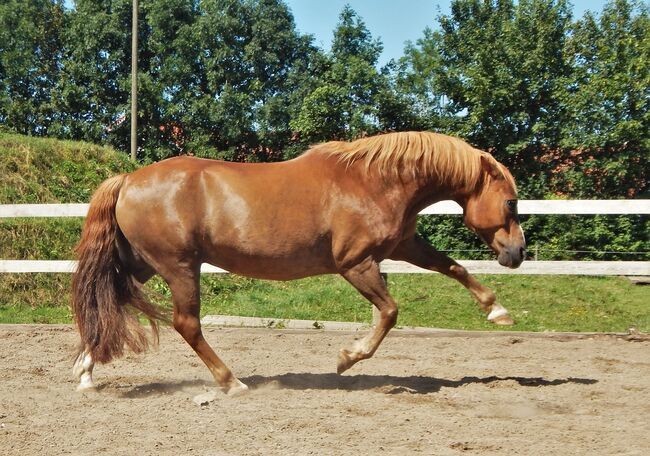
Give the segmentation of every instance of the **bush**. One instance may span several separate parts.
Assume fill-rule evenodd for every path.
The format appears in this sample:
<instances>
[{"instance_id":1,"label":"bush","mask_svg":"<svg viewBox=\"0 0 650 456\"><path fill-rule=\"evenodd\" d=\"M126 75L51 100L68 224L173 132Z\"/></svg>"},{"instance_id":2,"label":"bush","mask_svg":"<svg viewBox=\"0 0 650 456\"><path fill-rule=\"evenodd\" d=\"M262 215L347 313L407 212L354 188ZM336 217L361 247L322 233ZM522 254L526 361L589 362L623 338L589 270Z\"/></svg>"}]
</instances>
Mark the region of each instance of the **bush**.
<instances>
[{"instance_id":1,"label":"bush","mask_svg":"<svg viewBox=\"0 0 650 456\"><path fill-rule=\"evenodd\" d=\"M628 216L598 215L594 216L576 215L531 215L521 217L521 224L526 236L529 258L535 258L539 260L610 260L645 261L650 260L650 219L646 216ZM479 239L464 226L461 216L429 216L420 216L418 223L418 232L438 249L457 259L491 259L495 256Z\"/></svg>"}]
</instances>

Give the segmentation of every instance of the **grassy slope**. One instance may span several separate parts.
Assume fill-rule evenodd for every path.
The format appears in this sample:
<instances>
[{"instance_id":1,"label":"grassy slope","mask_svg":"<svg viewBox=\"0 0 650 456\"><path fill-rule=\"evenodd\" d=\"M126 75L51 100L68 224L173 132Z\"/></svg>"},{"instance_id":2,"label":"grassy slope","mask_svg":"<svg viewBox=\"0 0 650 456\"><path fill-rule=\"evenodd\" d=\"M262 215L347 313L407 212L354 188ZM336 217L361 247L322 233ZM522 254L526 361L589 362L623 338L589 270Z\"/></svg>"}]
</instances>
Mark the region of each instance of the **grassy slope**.
<instances>
[{"instance_id":1,"label":"grassy slope","mask_svg":"<svg viewBox=\"0 0 650 456\"><path fill-rule=\"evenodd\" d=\"M631 285L625 279L615 278L521 276L481 276L480 280L495 290L501 302L510 309L518 324L511 329L541 331L624 331L631 327L650 333L650 312L646 288ZM135 169L126 157L109 149L87 144L25 137L0 133L0 203L69 202L87 202L92 192L101 181L114 174ZM343 280L333 276L322 276L289 283L260 281L231 276L214 276L202 277L203 313L309 319L370 322L370 305ZM459 284L438 275L389 275L389 286L401 309L399 325L430 326L464 329L492 329L467 293ZM0 274L0 323L55 322L71 322L68 308L70 276L66 274ZM73 246L78 239L82 223L81 219L23 219L0 221L0 258L47 259L68 259L73 257ZM169 303L169 291L159 279L147 284L157 300Z\"/></svg>"},{"instance_id":2,"label":"grassy slope","mask_svg":"<svg viewBox=\"0 0 650 456\"><path fill-rule=\"evenodd\" d=\"M0 203L31 203L88 202L93 191L104 179L115 174L134 170L135 166L126 156L111 149L86 143L37 138L0 132ZM54 322L69 321L69 274L0 274L0 322ZM26 218L22 219L0 219L0 259L73 259L73 248L79 237L83 221L79 218L51 219Z\"/></svg>"},{"instance_id":3,"label":"grassy slope","mask_svg":"<svg viewBox=\"0 0 650 456\"><path fill-rule=\"evenodd\" d=\"M132 171L136 167L125 155L108 148L87 143L30 137L0 132L0 175L2 179L0 186L0 203L25 203L86 202L98 184L108 177L121 172Z\"/></svg>"},{"instance_id":4,"label":"grassy slope","mask_svg":"<svg viewBox=\"0 0 650 456\"><path fill-rule=\"evenodd\" d=\"M0 204L37 203L65 203L88 202L93 191L103 180L117 173L132 171L135 167L124 154L120 154L112 149L85 143L28 137L14 134L0 133ZM0 219L0 258L11 259L72 259L72 251L81 231L82 218L49 219L43 218Z\"/></svg>"}]
</instances>

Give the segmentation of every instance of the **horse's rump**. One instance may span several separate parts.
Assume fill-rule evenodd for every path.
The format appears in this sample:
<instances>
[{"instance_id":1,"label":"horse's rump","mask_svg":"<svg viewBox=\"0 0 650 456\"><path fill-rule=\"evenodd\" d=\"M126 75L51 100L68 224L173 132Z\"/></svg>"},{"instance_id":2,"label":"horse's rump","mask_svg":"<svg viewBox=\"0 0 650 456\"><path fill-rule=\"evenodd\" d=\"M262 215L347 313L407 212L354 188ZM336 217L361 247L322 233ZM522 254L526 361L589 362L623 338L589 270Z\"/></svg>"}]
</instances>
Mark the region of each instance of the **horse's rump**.
<instances>
[{"instance_id":1,"label":"horse's rump","mask_svg":"<svg viewBox=\"0 0 650 456\"><path fill-rule=\"evenodd\" d=\"M148 339L138 319L138 314L142 313L150 320L156 342L158 329L156 320L165 318L163 313L143 296L139 286L120 257L116 242L120 232L115 217L115 207L120 191L125 179L125 175L118 175L104 182L93 195L84 225L81 239L76 249L78 264L72 280L72 308L75 320L81 336L80 352L87 351L96 362L107 362L123 354L124 345L136 353L144 351L148 345Z\"/></svg>"}]
</instances>

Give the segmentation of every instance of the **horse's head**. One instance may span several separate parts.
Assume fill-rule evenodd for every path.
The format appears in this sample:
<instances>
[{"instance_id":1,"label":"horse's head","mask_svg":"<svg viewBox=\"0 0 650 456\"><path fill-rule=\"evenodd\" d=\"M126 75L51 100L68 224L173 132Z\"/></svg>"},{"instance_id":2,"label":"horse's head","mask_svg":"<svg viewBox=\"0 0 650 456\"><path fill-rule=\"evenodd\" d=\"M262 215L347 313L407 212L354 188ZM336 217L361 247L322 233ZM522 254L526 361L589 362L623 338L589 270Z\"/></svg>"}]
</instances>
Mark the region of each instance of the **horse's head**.
<instances>
[{"instance_id":1,"label":"horse's head","mask_svg":"<svg viewBox=\"0 0 650 456\"><path fill-rule=\"evenodd\" d=\"M520 226L517 210L517 195L514 180L508 170L500 164L489 154L482 154L480 158L483 176L482 183L476 190L466 198L463 205L464 211L464 221L467 227L477 234L498 256L499 265L516 268L524 261L526 243L523 231Z\"/></svg>"}]
</instances>

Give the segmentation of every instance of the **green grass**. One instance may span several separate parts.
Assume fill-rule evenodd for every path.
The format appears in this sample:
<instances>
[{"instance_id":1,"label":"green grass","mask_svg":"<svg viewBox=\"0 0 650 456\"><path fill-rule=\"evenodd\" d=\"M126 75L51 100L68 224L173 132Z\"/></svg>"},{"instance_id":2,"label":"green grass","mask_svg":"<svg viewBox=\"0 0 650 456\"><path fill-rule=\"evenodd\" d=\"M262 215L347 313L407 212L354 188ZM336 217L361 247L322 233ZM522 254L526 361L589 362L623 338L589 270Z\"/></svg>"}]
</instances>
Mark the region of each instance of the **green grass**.
<instances>
[{"instance_id":1,"label":"green grass","mask_svg":"<svg viewBox=\"0 0 650 456\"><path fill-rule=\"evenodd\" d=\"M70 274L0 274L0 323L67 323L73 321L69 305L70 299Z\"/></svg>"},{"instance_id":2,"label":"green grass","mask_svg":"<svg viewBox=\"0 0 650 456\"><path fill-rule=\"evenodd\" d=\"M40 138L0 132L0 199L0 203L52 203L59 202L72 203L77 202L84 203L88 202L93 191L104 180L113 175L134 170L136 166L125 154L119 153L111 148L80 142Z\"/></svg>"},{"instance_id":3,"label":"green grass","mask_svg":"<svg viewBox=\"0 0 650 456\"><path fill-rule=\"evenodd\" d=\"M400 308L398 325L480 330L623 332L633 327L642 332L650 332L650 304L646 287L631 284L626 279L565 276L516 276L478 275L480 281L495 291L500 302L509 309L517 324L510 329L492 326L464 288L452 280L438 275L408 274L389 275L389 287ZM291 282L271 282L226 275L215 275L202 277L202 315L213 314L266 317L271 318L371 322L371 306L346 282L338 276L322 276ZM71 319L69 309L69 274L2 274L0 279L0 323L70 323ZM147 284L155 301L170 305L170 292L159 278Z\"/></svg>"},{"instance_id":4,"label":"green grass","mask_svg":"<svg viewBox=\"0 0 650 456\"><path fill-rule=\"evenodd\" d=\"M93 192L103 180L113 175L134 170L137 166L127 156L112 149L87 143L32 137L0 132L0 204L55 203L88 203ZM13 219L0 219L0 259L68 259L73 257L73 249L81 233L82 219L17 218Z\"/></svg>"}]
</instances>

